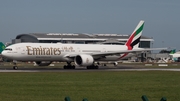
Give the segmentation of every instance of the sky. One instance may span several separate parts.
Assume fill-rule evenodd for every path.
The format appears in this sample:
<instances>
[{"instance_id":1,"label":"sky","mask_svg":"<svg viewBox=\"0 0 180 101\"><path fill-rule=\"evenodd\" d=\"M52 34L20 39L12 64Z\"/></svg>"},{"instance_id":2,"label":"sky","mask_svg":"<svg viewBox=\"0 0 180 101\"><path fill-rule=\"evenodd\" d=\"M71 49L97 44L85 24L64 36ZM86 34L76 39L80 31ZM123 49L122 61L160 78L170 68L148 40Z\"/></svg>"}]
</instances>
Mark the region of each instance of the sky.
<instances>
[{"instance_id":1,"label":"sky","mask_svg":"<svg viewBox=\"0 0 180 101\"><path fill-rule=\"evenodd\" d=\"M180 32L179 34L180 26L180 0L0 0L0 41L4 43L9 42L13 39L15 39L17 35L25 33L105 33L112 34L110 33L123 34L131 34L140 20L144 20L145 22L143 31L143 35L154 39L152 46L153 48L160 47L170 47L175 49L180 50Z\"/></svg>"}]
</instances>

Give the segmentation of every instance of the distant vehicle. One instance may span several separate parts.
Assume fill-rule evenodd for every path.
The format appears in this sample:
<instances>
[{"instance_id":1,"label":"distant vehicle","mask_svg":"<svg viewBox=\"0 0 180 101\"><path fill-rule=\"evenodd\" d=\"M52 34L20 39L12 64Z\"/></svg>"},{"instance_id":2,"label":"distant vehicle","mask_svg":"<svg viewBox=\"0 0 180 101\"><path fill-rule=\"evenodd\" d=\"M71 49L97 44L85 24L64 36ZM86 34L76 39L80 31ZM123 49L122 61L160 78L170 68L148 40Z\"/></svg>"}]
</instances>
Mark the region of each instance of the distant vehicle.
<instances>
[{"instance_id":1,"label":"distant vehicle","mask_svg":"<svg viewBox=\"0 0 180 101\"><path fill-rule=\"evenodd\" d=\"M110 45L90 44L73 44L53 43L20 43L11 45L5 48L5 49L2 53L3 56L14 60L21 61L35 61L37 65L41 65L45 64L48 65L52 62L54 61L67 62L67 65L64 65L64 69L75 69L75 66L70 64L72 63L70 62L74 62L76 66L80 66L85 67L88 69L98 69L98 65L95 65L95 62L102 61L117 61L126 57L129 53L133 53L146 51L155 50L159 50L163 48L150 48L146 49L142 48L139 48L139 44L143 29L144 23L144 21L140 21L139 23L127 41L124 45ZM12 68L16 69L18 68L16 65ZM111 57L115 55L120 55L115 57ZM46 61L45 63L43 62Z\"/></svg>"}]
</instances>

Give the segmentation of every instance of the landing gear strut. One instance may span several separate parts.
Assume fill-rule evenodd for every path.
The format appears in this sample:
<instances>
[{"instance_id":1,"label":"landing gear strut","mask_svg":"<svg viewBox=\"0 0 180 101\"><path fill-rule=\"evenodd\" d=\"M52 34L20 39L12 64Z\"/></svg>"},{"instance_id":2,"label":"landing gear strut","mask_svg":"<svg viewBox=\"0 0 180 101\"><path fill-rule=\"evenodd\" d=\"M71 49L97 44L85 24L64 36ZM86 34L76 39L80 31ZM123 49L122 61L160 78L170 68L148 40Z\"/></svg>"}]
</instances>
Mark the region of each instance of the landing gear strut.
<instances>
[{"instance_id":1,"label":"landing gear strut","mask_svg":"<svg viewBox=\"0 0 180 101\"><path fill-rule=\"evenodd\" d=\"M67 69L75 69L75 66L70 64L72 63L71 62L67 62L67 65L63 65L65 66L62 68Z\"/></svg>"}]
</instances>

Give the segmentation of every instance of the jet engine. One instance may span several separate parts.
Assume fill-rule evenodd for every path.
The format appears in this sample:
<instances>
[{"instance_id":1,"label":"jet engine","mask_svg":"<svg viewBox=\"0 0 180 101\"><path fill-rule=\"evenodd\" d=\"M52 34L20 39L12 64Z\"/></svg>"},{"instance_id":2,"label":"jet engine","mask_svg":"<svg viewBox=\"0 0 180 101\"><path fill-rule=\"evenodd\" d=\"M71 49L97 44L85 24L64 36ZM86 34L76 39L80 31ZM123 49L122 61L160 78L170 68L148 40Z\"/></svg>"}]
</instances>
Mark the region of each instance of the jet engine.
<instances>
[{"instance_id":1,"label":"jet engine","mask_svg":"<svg viewBox=\"0 0 180 101\"><path fill-rule=\"evenodd\" d=\"M91 55L81 54L82 55L77 55L74 60L75 64L79 66L89 66L93 65L94 61L93 57Z\"/></svg>"},{"instance_id":2,"label":"jet engine","mask_svg":"<svg viewBox=\"0 0 180 101\"><path fill-rule=\"evenodd\" d=\"M53 62L49 61L36 61L35 63L39 66L48 66Z\"/></svg>"}]
</instances>

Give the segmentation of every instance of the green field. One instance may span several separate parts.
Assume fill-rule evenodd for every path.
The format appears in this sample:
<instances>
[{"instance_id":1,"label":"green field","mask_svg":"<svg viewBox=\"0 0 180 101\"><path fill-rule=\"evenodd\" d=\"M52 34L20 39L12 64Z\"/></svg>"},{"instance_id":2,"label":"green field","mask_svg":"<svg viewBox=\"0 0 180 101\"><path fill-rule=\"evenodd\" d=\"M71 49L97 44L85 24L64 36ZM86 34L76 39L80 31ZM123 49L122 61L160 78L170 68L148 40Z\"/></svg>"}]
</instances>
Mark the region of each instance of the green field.
<instances>
[{"instance_id":1,"label":"green field","mask_svg":"<svg viewBox=\"0 0 180 101\"><path fill-rule=\"evenodd\" d=\"M0 73L0 101L63 101L66 96L70 97L72 101L82 101L83 98L87 98L90 101L142 101L141 96L146 94L150 101L160 101L161 97L165 96L168 101L180 101L180 72L156 71L137 71L107 72L103 71L91 72L86 71L82 72L66 72L58 72L48 73L44 72L40 73Z\"/></svg>"}]
</instances>

